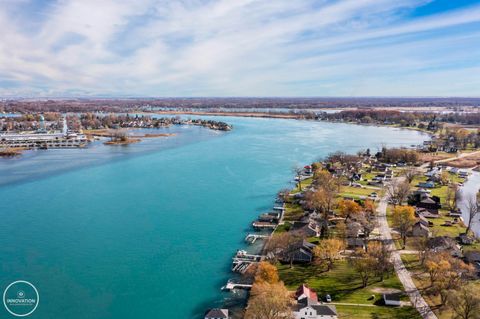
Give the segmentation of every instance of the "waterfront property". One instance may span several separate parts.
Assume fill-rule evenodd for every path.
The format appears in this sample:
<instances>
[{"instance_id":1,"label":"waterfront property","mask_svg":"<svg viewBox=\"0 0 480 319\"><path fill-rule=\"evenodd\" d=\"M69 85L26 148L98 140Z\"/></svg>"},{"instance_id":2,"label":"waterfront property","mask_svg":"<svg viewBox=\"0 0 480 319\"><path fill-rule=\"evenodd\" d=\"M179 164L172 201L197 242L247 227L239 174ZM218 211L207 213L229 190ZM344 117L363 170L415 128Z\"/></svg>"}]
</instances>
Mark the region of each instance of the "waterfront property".
<instances>
[{"instance_id":1,"label":"waterfront property","mask_svg":"<svg viewBox=\"0 0 480 319\"><path fill-rule=\"evenodd\" d=\"M219 285L233 277L230 266L233 254L251 230L248 224L262 213L270 210L278 190L287 187L292 177L290 169L295 161L308 162L341 148L353 154L359 149L378 146L378 135L391 146L423 139L417 132L338 124L282 120L237 118L230 120L236 129L227 134L194 126L171 127L164 132L182 132L169 139L151 139L123 148L109 148L98 142L83 150L57 150L53 152L32 152L33 160L26 156L15 161L5 160L1 168L3 183L14 166L16 174L30 174L29 179L9 179L17 182L1 185L0 197L10 199L0 202L0 211L17 213L2 215L1 232L15 234L20 224L23 231L21 239L10 241L8 236L0 239L3 249L0 259L8 274L33 279L42 289L42 294L55 298L57 304L68 304L72 299L78 302L61 309L48 302L37 309L40 318L103 319L153 318L159 314L166 318L204 318L206 307L228 308L221 305L224 297L230 307L230 300L244 296L240 290L230 294L221 291ZM179 300L189 300L181 307L171 307ZM351 136L362 136L361 142L351 143ZM161 298L145 298L145 291ZM65 162L72 162L68 169L63 168ZM66 295L64 287L73 287ZM58 195L47 198L47 193ZM31 256L28 261L21 256ZM140 303L143 307L131 307Z\"/></svg>"},{"instance_id":2,"label":"waterfront property","mask_svg":"<svg viewBox=\"0 0 480 319\"><path fill-rule=\"evenodd\" d=\"M314 291L305 285L301 285L297 290L295 294L296 303L293 308L293 314L295 319L337 319L338 317L336 307L333 305L327 305L319 302L317 295Z\"/></svg>"},{"instance_id":3,"label":"waterfront property","mask_svg":"<svg viewBox=\"0 0 480 319\"><path fill-rule=\"evenodd\" d=\"M50 148L75 148L87 146L88 140L84 134L70 133L64 133L60 132L58 133L46 133L8 134L10 133L0 134L0 148L23 148L32 149L39 148L43 149Z\"/></svg>"}]
</instances>

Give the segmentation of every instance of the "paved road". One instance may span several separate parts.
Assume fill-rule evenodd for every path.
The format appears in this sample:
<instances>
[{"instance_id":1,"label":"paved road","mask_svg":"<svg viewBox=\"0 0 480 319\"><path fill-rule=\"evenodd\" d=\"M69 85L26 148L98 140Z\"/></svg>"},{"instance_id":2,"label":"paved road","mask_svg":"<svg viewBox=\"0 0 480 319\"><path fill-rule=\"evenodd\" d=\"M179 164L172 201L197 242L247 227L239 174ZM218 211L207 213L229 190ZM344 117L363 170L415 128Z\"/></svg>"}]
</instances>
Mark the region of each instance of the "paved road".
<instances>
[{"instance_id":1,"label":"paved road","mask_svg":"<svg viewBox=\"0 0 480 319\"><path fill-rule=\"evenodd\" d=\"M475 152L466 153L462 153L457 156L440 160L435 161L435 163L444 163L467 157L474 156L480 154L480 151L473 151Z\"/></svg>"},{"instance_id":2,"label":"paved road","mask_svg":"<svg viewBox=\"0 0 480 319\"><path fill-rule=\"evenodd\" d=\"M390 228L389 228L386 216L387 202L386 198L382 198L379 204L378 210L379 226L380 233L392 252L392 261L397 274L404 287L404 288L412 303L424 319L438 319L423 298L412 280L410 272L406 269L401 259L400 253L395 248L392 238Z\"/></svg>"}]
</instances>

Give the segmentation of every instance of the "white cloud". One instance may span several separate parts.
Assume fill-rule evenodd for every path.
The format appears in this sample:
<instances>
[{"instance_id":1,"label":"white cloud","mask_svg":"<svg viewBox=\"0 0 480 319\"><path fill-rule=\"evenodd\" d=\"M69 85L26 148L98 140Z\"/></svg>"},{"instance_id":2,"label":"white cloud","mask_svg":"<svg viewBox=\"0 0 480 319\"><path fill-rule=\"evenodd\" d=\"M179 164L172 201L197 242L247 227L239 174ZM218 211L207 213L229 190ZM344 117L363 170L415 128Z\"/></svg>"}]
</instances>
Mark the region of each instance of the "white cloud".
<instances>
[{"instance_id":1,"label":"white cloud","mask_svg":"<svg viewBox=\"0 0 480 319\"><path fill-rule=\"evenodd\" d=\"M62 0L45 8L36 30L25 30L23 19L33 18L37 13L33 11L14 19L10 13L21 3L0 0L0 28L4 30L0 44L0 95L37 94L43 95L90 94L169 96L190 95L317 95L454 95L456 91L468 96L475 93L470 81L479 84L470 73L478 66L473 58L480 52L479 36L468 27L480 21L480 6L423 17L411 18L408 11L429 1L422 0L349 0L345 1L283 0L270 1L252 0L195 0L173 1L138 0L126 1ZM455 86L450 85L438 74L450 74L457 62L459 67L454 76L466 79ZM450 50L448 44L456 45Z\"/></svg>"}]
</instances>

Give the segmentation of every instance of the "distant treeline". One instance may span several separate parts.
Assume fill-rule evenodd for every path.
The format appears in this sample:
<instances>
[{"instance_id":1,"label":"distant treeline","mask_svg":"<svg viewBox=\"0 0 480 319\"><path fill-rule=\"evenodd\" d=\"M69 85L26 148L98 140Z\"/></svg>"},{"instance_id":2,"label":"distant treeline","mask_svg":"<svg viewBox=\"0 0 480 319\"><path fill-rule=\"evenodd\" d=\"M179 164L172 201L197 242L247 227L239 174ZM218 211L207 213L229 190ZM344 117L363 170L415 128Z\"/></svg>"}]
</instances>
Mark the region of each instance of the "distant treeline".
<instances>
[{"instance_id":1,"label":"distant treeline","mask_svg":"<svg viewBox=\"0 0 480 319\"><path fill-rule=\"evenodd\" d=\"M398 124L404 126L417 126L424 122L428 123L435 122L456 123L472 125L480 124L480 113L474 113L452 112L448 113L428 112L403 112L392 110L346 110L336 113L323 113L320 117L327 120L338 120L352 122L352 121L362 123L385 123Z\"/></svg>"},{"instance_id":2,"label":"distant treeline","mask_svg":"<svg viewBox=\"0 0 480 319\"><path fill-rule=\"evenodd\" d=\"M251 108L268 109L277 108L300 109L352 107L359 108L382 107L441 107L456 108L480 106L480 98L320 98L316 97L308 98L257 98L251 97L239 98L230 97L226 98L158 98L88 99L65 99L33 100L21 99L0 101L0 112L20 112L24 113L35 112L93 112L97 111L114 112L124 112L130 110L163 108L170 109L226 109Z\"/></svg>"}]
</instances>

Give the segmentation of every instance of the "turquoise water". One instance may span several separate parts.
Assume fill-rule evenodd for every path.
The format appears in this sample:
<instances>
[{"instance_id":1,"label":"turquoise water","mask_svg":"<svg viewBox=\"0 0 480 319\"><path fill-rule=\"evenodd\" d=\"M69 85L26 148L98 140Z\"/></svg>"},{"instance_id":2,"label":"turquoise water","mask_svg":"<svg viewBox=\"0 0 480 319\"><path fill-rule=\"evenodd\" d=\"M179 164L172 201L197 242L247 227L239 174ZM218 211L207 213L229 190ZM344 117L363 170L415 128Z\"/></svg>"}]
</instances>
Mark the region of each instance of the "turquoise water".
<instances>
[{"instance_id":1,"label":"turquoise water","mask_svg":"<svg viewBox=\"0 0 480 319\"><path fill-rule=\"evenodd\" d=\"M215 118L234 124L234 130L225 134L201 128L187 128L168 139L155 139L113 150L98 143L83 153L72 156L69 150L36 152L19 161L0 160L0 212L2 219L0 226L0 286L2 290L12 281L22 279L32 282L40 292L40 305L30 318L116 318L199 318L206 308L220 305L230 295L219 290L230 277L230 260L236 249L244 247L243 240L255 216L271 207L277 190L289 185L292 175L291 168L296 164L305 164L336 150L351 152L368 147L375 150L385 143L392 145L408 145L418 143L428 137L417 132L387 128L288 120L232 118ZM9 317L2 306L0 317Z\"/></svg>"}]
</instances>

